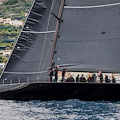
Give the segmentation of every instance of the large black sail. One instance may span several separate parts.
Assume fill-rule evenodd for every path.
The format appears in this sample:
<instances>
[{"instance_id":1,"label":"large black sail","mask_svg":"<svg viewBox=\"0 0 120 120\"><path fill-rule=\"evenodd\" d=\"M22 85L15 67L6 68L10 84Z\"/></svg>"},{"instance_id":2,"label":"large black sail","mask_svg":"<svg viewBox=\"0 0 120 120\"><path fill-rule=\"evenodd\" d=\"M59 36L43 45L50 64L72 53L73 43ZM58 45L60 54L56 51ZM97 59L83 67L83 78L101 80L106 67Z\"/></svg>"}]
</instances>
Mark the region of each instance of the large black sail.
<instances>
[{"instance_id":1,"label":"large black sail","mask_svg":"<svg viewBox=\"0 0 120 120\"><path fill-rule=\"evenodd\" d=\"M22 79L27 80L27 78L31 79L32 80L36 80L36 76L39 80L47 80L47 72L49 65L51 52L53 44L53 42L56 26L57 20L55 16L51 14L53 13L57 16L58 16L61 0L35 0L32 7L28 17L17 41L11 56L4 71L2 75L2 78L13 79Z\"/></svg>"},{"instance_id":2,"label":"large black sail","mask_svg":"<svg viewBox=\"0 0 120 120\"><path fill-rule=\"evenodd\" d=\"M91 72L101 70L104 72L120 72L120 0L66 0L62 17L63 22L60 27L59 33L59 37L57 38L55 50L54 59L53 59L56 64L57 65L66 67L71 71L87 71Z\"/></svg>"}]
</instances>

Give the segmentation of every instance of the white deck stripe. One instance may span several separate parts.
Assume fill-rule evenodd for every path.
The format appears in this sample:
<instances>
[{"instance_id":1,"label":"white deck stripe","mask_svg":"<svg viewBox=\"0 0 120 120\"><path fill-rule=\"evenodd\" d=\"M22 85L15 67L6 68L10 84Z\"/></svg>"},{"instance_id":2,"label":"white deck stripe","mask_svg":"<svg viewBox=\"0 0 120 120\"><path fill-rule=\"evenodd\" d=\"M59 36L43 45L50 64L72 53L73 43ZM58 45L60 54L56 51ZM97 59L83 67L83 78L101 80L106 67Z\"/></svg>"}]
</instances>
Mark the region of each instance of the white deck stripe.
<instances>
[{"instance_id":1,"label":"white deck stripe","mask_svg":"<svg viewBox=\"0 0 120 120\"><path fill-rule=\"evenodd\" d=\"M35 74L46 73L48 71L43 71L41 72L5 72L3 73L12 74Z\"/></svg>"},{"instance_id":2,"label":"white deck stripe","mask_svg":"<svg viewBox=\"0 0 120 120\"><path fill-rule=\"evenodd\" d=\"M23 31L21 32L27 33L31 33L42 34L51 33L55 33L55 31L45 31L41 32L31 31Z\"/></svg>"},{"instance_id":3,"label":"white deck stripe","mask_svg":"<svg viewBox=\"0 0 120 120\"><path fill-rule=\"evenodd\" d=\"M108 7L113 6L120 5L120 3L115 3L113 4L109 4L103 5L91 6L64 6L64 8L65 8L75 9L73 8L78 9L91 8L95 8Z\"/></svg>"}]
</instances>

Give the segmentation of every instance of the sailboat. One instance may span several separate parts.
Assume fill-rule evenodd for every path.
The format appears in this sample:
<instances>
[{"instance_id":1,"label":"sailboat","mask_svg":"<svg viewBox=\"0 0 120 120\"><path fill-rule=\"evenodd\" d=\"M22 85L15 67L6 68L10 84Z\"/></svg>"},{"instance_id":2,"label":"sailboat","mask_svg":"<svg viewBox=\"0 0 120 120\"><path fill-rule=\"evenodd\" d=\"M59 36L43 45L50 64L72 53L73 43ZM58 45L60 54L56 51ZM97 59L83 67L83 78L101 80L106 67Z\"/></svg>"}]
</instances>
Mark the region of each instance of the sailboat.
<instances>
[{"instance_id":1,"label":"sailboat","mask_svg":"<svg viewBox=\"0 0 120 120\"><path fill-rule=\"evenodd\" d=\"M1 75L0 82L0 99L15 100L59 100L76 99L94 101L102 100L111 101L120 101L120 83L86 83L54 82L49 82L49 72L53 62L55 63L55 66L60 66L59 71L62 71L63 68L67 68L67 71L74 72L97 72L100 70L105 73L120 73L120 12L120 0L35 0L32 6L24 25L16 42L12 52L4 69Z\"/></svg>"}]
</instances>

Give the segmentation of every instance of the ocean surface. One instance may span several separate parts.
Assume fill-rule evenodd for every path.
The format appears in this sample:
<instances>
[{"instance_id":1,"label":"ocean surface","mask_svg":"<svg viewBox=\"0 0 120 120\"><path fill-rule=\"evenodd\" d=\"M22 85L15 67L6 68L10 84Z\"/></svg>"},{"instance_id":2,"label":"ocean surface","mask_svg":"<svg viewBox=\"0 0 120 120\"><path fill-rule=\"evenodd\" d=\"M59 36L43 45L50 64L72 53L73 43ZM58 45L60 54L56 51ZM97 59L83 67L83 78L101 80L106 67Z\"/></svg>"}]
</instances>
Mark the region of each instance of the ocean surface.
<instances>
[{"instance_id":1,"label":"ocean surface","mask_svg":"<svg viewBox=\"0 0 120 120\"><path fill-rule=\"evenodd\" d=\"M89 102L77 100L56 101L46 101L48 102L42 101L21 101L10 101L0 100L0 120L120 120L120 102L103 102L105 101L97 102Z\"/></svg>"}]
</instances>

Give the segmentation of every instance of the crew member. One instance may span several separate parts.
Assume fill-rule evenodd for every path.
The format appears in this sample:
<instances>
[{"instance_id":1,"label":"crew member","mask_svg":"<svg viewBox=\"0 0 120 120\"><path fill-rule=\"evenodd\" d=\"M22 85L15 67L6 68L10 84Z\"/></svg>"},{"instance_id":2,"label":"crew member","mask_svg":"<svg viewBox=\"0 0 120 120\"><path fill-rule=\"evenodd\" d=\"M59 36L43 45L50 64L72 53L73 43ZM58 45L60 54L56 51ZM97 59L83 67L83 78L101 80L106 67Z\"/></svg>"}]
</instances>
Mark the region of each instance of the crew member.
<instances>
[{"instance_id":1,"label":"crew member","mask_svg":"<svg viewBox=\"0 0 120 120\"><path fill-rule=\"evenodd\" d=\"M58 70L59 66L58 65L54 71L55 71L55 82L57 82L58 76Z\"/></svg>"},{"instance_id":2,"label":"crew member","mask_svg":"<svg viewBox=\"0 0 120 120\"><path fill-rule=\"evenodd\" d=\"M105 74L105 82L108 83L109 82L108 75Z\"/></svg>"},{"instance_id":3,"label":"crew member","mask_svg":"<svg viewBox=\"0 0 120 120\"><path fill-rule=\"evenodd\" d=\"M66 80L66 82L69 82L70 78L69 76Z\"/></svg>"},{"instance_id":4,"label":"crew member","mask_svg":"<svg viewBox=\"0 0 120 120\"><path fill-rule=\"evenodd\" d=\"M66 69L65 67L62 71L62 78L61 82L65 81L64 80Z\"/></svg>"},{"instance_id":5,"label":"crew member","mask_svg":"<svg viewBox=\"0 0 120 120\"><path fill-rule=\"evenodd\" d=\"M116 83L116 81L114 77L112 77L112 83Z\"/></svg>"},{"instance_id":6,"label":"crew member","mask_svg":"<svg viewBox=\"0 0 120 120\"><path fill-rule=\"evenodd\" d=\"M92 82L96 82L96 79L97 77L95 73L93 73L92 78Z\"/></svg>"},{"instance_id":7,"label":"crew member","mask_svg":"<svg viewBox=\"0 0 120 120\"><path fill-rule=\"evenodd\" d=\"M87 80L88 82L92 82L92 76L91 78L90 74Z\"/></svg>"},{"instance_id":8,"label":"crew member","mask_svg":"<svg viewBox=\"0 0 120 120\"><path fill-rule=\"evenodd\" d=\"M76 82L79 82L79 73L76 78Z\"/></svg>"},{"instance_id":9,"label":"crew member","mask_svg":"<svg viewBox=\"0 0 120 120\"><path fill-rule=\"evenodd\" d=\"M50 72L50 82L52 82L52 79L54 74L54 70L53 68Z\"/></svg>"},{"instance_id":10,"label":"crew member","mask_svg":"<svg viewBox=\"0 0 120 120\"><path fill-rule=\"evenodd\" d=\"M80 82L86 82L86 79L83 75L83 73L80 78Z\"/></svg>"},{"instance_id":11,"label":"crew member","mask_svg":"<svg viewBox=\"0 0 120 120\"><path fill-rule=\"evenodd\" d=\"M72 75L69 76L71 77L67 79L67 82L75 82L75 81Z\"/></svg>"},{"instance_id":12,"label":"crew member","mask_svg":"<svg viewBox=\"0 0 120 120\"><path fill-rule=\"evenodd\" d=\"M99 71L99 75L98 75L100 79L100 83L104 82L103 81L103 75L101 71Z\"/></svg>"}]
</instances>

